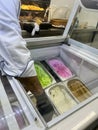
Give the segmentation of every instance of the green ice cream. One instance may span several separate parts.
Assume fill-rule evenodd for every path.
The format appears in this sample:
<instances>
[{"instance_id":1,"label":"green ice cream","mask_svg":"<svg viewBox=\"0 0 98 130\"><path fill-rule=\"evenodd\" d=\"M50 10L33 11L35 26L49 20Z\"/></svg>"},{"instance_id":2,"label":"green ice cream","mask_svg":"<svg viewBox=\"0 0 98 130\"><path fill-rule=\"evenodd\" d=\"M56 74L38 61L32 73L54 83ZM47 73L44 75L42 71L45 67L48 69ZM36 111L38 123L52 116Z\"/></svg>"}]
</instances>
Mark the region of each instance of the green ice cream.
<instances>
[{"instance_id":1,"label":"green ice cream","mask_svg":"<svg viewBox=\"0 0 98 130\"><path fill-rule=\"evenodd\" d=\"M45 71L39 64L35 63L35 65L34 63L37 74L39 80L43 88L45 88L50 85L51 85L52 81L52 80L51 76L46 73L48 72L45 72Z\"/></svg>"}]
</instances>

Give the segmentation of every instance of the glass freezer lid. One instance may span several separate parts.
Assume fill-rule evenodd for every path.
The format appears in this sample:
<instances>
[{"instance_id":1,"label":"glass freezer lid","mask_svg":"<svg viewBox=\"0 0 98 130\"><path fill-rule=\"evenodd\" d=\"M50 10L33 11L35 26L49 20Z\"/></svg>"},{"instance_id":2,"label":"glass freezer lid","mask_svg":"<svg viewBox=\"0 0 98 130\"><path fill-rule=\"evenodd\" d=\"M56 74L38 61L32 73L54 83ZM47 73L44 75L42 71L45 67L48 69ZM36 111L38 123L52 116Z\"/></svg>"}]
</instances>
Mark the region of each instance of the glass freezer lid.
<instances>
[{"instance_id":1,"label":"glass freezer lid","mask_svg":"<svg viewBox=\"0 0 98 130\"><path fill-rule=\"evenodd\" d=\"M73 8L71 12L70 16L68 20L68 22L65 28L63 35L64 38L65 36L65 38L69 36L67 35L71 36L71 35L73 31L73 30L78 28L80 23L84 21L86 23L81 23L84 24L82 28L81 26L81 29L88 29L90 28L95 29L96 27L95 28L93 27L94 25L88 21L89 19L90 21L89 17L92 16L94 12L95 13L97 14L98 6L97 8L98 4L98 1L94 0L96 1L90 0L92 1L84 0L75 0L75 2L73 6ZM79 15L83 10L85 14L86 12L84 11L87 11L88 15L87 13L86 17L82 17L83 19L84 20L79 19ZM93 19L96 21L96 26L97 24L97 19ZM89 16L90 12L92 14ZM87 19L87 15L88 17L88 20ZM94 18L96 16L95 14ZM82 13L81 15L83 15Z\"/></svg>"},{"instance_id":2,"label":"glass freezer lid","mask_svg":"<svg viewBox=\"0 0 98 130\"><path fill-rule=\"evenodd\" d=\"M98 25L98 19L97 21L98 17L97 12L98 8L97 5L98 1L94 0L96 1L90 0L92 1L86 0L80 0L78 1L76 0L75 5L74 3L73 9L69 18L69 20L64 32L63 36L67 38L67 37L71 37L70 38L80 42L81 43L81 47L83 46L82 43L95 48L98 48L97 44L97 40L96 37L97 39Z\"/></svg>"},{"instance_id":3,"label":"glass freezer lid","mask_svg":"<svg viewBox=\"0 0 98 130\"><path fill-rule=\"evenodd\" d=\"M16 95L11 86L6 77L1 77L1 79L4 89L6 93L6 95L7 97L12 110L13 111L12 116L15 116L16 121L20 129L22 129L28 126L29 124L30 126L30 124L24 112L24 108L22 108L22 107L19 100L18 99Z\"/></svg>"},{"instance_id":4,"label":"glass freezer lid","mask_svg":"<svg viewBox=\"0 0 98 130\"><path fill-rule=\"evenodd\" d=\"M95 10L91 10L87 8L88 9L83 8L83 6L82 6L80 1L76 0L75 1L73 7L73 9L72 9L70 14L69 15L68 21L65 27L64 29L63 27L63 33L59 35L46 36L40 37L42 36L33 37L25 38L25 39L28 44L27 43L28 48L30 45L30 47L36 44L36 46L40 44L40 45L44 45L45 44L50 45L48 44L54 45L54 42L57 46L58 45L63 42L63 44L66 40L68 37L68 39L71 38L75 40L80 42L81 43L87 43L87 46L91 46L93 47L92 43L90 43L94 40L96 32L98 31L97 26L98 26L97 24L97 20L95 19L98 19L97 16L97 12ZM90 21L90 19L93 15L95 18ZM48 32L46 32L50 30L47 29L45 33L46 34L48 34ZM88 20L87 18L88 15ZM73 44L72 42L71 44Z\"/></svg>"},{"instance_id":5,"label":"glass freezer lid","mask_svg":"<svg viewBox=\"0 0 98 130\"><path fill-rule=\"evenodd\" d=\"M21 96L17 90L17 85L13 84L12 77L11 79L6 77L7 76L1 76L0 79L0 130L28 130L26 129L32 130L32 128L36 129L38 128L43 129L43 125L44 126L40 120L37 118L39 118L34 109L33 107L33 105L31 109L29 104L28 101L29 103L29 101L25 94L24 94L23 90L18 90L23 92L21 94ZM19 85L19 89L23 89L20 87ZM32 108L33 108L33 111L32 109ZM23 96L24 95L26 96Z\"/></svg>"},{"instance_id":6,"label":"glass freezer lid","mask_svg":"<svg viewBox=\"0 0 98 130\"><path fill-rule=\"evenodd\" d=\"M16 120L14 116L14 114L10 105L8 98L6 94L2 83L0 79L0 118L1 116L0 121L0 128L3 130L7 130L11 129L9 130L15 129L19 130L19 127Z\"/></svg>"},{"instance_id":7,"label":"glass freezer lid","mask_svg":"<svg viewBox=\"0 0 98 130\"><path fill-rule=\"evenodd\" d=\"M50 128L52 124L53 125L57 123L63 119L67 118L71 113L77 111L80 105L81 105L82 102L82 108L89 100L85 103L86 99L91 99L90 100L91 101L94 95L94 94L98 92L97 85L98 82L95 83L95 80L98 79L98 62L95 63L95 60L98 56L95 58L95 55L92 59L92 55L90 55L87 53L89 56L89 57L82 54L81 53L83 53L83 51L82 49L80 54L80 51L79 49L70 50L72 49L72 46L60 45L62 46L59 46L43 48L32 49L31 51L32 57L36 62L37 59L37 61L39 60L48 70L55 78L55 73L61 80L59 81L57 80L58 83L62 82L62 77L61 79L60 77L62 76L62 69L64 73L64 67L63 65L62 67L62 61L66 67L67 67L73 72L75 76L68 79L66 80L72 81L72 83L68 82L63 82L64 84L63 86L60 84L56 84L46 89L46 93L51 101L55 109L57 112L62 113L64 114L59 115L58 113L57 117L56 117L46 124L50 124L49 125ZM69 97L68 95L69 93L72 98L74 96L75 101L79 102L78 103L78 105L73 105L75 104L72 99L69 99ZM80 84L82 83L78 80L75 82L74 83L72 79L76 78L74 77L76 76L84 83ZM69 105L63 104L66 102L70 100ZM67 108L70 107L68 111L67 112L65 108L63 108L63 106ZM65 91L64 88L68 91L68 94ZM88 92L87 86L88 88L90 87L89 91ZM72 92L70 94L70 90L69 90L70 88ZM50 63L51 60L51 65L48 63ZM79 54L78 52L77 50L79 50ZM91 61L93 58L93 62ZM67 74L70 72L68 71L66 72L68 72ZM70 84L68 87L68 83ZM90 90L91 92L90 94L89 92ZM93 90L93 94L91 94L92 92ZM91 82L94 81L93 83ZM63 88L64 85L65 87ZM58 70L58 74L57 72ZM49 68L48 66L49 65ZM84 84L86 85L83 85ZM58 99L60 100L57 100ZM81 103L80 102L81 100Z\"/></svg>"},{"instance_id":8,"label":"glass freezer lid","mask_svg":"<svg viewBox=\"0 0 98 130\"><path fill-rule=\"evenodd\" d=\"M42 0L40 2L39 0L35 1L36 0L26 1L24 2L24 0L22 0L24 4L25 3L27 2L28 3L32 2L31 3L32 6L34 3L34 1L36 6L36 3L40 5L38 6L41 7L40 4L43 5L45 4L43 3L47 3L47 6L45 8L44 13L45 11L44 18L46 14L47 15L48 12L48 20L46 21L45 22L43 18L42 23L41 25L40 23L40 31L38 32L39 33L33 36L29 36L31 35L27 33L28 34L28 38L27 36L25 37L26 32L23 29L23 33L22 31L24 38L29 40L29 38L32 39L32 38L38 40L36 39L40 39L40 37L49 37L50 40L51 38L55 39L55 37L60 36L60 39L63 35L63 33L66 25L68 21L69 16L71 11L68 6L67 3L68 3L67 0L66 0L64 6L63 4L59 5L57 3L59 2L55 2L55 7L52 0L51 1L47 0L46 2ZM36 12L36 16L33 17L37 17L38 13L38 9ZM30 21L28 22L29 21L25 22L24 20L24 23L30 23ZM71 2L71 7L72 5L74 2L75 1ZM20 17L21 19L21 15L20 13ZM25 11L27 11L26 9ZM23 9L22 10L23 12ZM42 19L42 16L41 17Z\"/></svg>"},{"instance_id":9,"label":"glass freezer lid","mask_svg":"<svg viewBox=\"0 0 98 130\"><path fill-rule=\"evenodd\" d=\"M46 17L44 16L47 8L48 8L50 4L50 0L44 0L46 1L42 0L21 0L21 5L20 20L22 23L23 21L30 22L34 22L35 18L37 17L42 20L42 18L44 22L45 21L47 20L47 15Z\"/></svg>"}]
</instances>

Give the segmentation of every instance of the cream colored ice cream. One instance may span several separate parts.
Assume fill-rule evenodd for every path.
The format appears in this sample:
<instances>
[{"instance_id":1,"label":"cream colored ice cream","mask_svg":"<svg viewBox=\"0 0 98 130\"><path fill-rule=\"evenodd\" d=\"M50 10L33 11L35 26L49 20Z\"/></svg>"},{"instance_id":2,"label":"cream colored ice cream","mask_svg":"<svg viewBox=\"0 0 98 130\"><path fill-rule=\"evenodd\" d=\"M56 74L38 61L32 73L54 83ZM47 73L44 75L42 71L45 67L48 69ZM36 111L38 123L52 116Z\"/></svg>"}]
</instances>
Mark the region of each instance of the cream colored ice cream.
<instances>
[{"instance_id":1,"label":"cream colored ice cream","mask_svg":"<svg viewBox=\"0 0 98 130\"><path fill-rule=\"evenodd\" d=\"M43 88L45 88L50 85L52 84L52 77L44 70L40 64L35 63L34 66L35 64L36 73L37 71L38 78Z\"/></svg>"},{"instance_id":2,"label":"cream colored ice cream","mask_svg":"<svg viewBox=\"0 0 98 130\"><path fill-rule=\"evenodd\" d=\"M60 114L65 112L69 110L77 104L74 100L74 98L73 100L70 96L63 87L64 86L55 85L57 86L55 86L49 90L49 92L50 98L53 103L57 109Z\"/></svg>"}]
</instances>

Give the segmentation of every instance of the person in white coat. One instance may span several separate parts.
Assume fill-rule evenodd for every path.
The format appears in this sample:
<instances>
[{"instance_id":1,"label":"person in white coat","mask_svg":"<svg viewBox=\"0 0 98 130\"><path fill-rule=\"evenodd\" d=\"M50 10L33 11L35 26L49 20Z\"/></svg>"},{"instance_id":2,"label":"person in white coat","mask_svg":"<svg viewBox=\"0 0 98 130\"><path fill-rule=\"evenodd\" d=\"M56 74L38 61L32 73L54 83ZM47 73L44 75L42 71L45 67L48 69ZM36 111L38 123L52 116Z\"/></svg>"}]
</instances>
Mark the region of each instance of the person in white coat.
<instances>
[{"instance_id":1,"label":"person in white coat","mask_svg":"<svg viewBox=\"0 0 98 130\"><path fill-rule=\"evenodd\" d=\"M43 115L46 113L44 112L48 113L53 110L53 109L47 97L38 80L35 68L34 67L34 61L31 59L30 52L26 46L26 43L24 39L22 38L21 33L21 28L19 22L20 8L20 4L21 4L20 0L0 0L0 68L2 75L6 75L14 77L20 81L23 85L26 90L27 91L31 91L35 96L37 100L37 107L40 113ZM43 106L41 105L44 104Z\"/></svg>"}]
</instances>

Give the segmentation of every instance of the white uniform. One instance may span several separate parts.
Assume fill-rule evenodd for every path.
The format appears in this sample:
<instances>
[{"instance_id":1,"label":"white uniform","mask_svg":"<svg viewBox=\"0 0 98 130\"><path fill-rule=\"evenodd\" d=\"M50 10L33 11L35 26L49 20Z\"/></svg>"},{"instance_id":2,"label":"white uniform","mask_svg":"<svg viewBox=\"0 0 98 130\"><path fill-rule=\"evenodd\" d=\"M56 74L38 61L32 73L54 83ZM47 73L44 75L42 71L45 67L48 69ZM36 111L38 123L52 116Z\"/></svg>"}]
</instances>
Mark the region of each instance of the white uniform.
<instances>
[{"instance_id":1,"label":"white uniform","mask_svg":"<svg viewBox=\"0 0 98 130\"><path fill-rule=\"evenodd\" d=\"M36 74L36 72L34 66L34 60L33 62L30 58L30 51L26 48L26 44L25 40L21 37L21 30L20 25L18 20L20 11L20 1L18 0L0 0L0 67L2 74L4 74L12 76L24 77L35 76Z\"/></svg>"}]
</instances>

